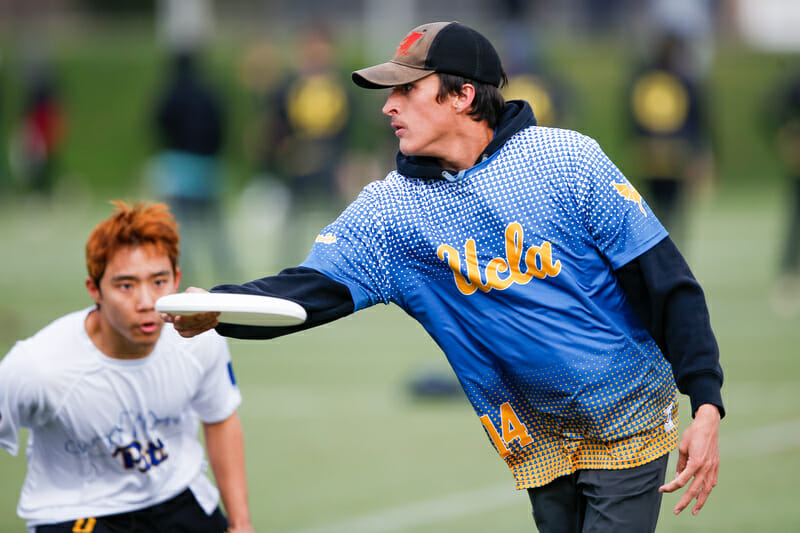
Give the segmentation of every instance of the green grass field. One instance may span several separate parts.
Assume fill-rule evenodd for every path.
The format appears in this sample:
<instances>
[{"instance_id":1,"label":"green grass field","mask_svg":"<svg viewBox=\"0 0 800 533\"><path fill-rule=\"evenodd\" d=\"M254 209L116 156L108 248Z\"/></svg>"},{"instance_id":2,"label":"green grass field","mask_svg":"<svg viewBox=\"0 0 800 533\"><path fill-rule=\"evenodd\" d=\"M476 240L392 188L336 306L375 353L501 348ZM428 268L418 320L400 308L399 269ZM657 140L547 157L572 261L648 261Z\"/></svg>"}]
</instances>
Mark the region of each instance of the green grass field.
<instances>
[{"instance_id":1,"label":"green grass field","mask_svg":"<svg viewBox=\"0 0 800 533\"><path fill-rule=\"evenodd\" d=\"M525 493L514 491L511 475L490 446L476 417L464 401L422 402L411 399L404 390L407 377L424 365L444 365L442 356L420 327L395 307L372 309L313 331L267 342L232 341L233 358L244 399L240 412L245 428L252 511L257 531L306 532L469 532L534 530ZM659 531L790 531L800 527L800 509L796 506L795 475L800 469L800 365L796 358L800 334L798 319L777 315L768 304L783 216L780 191L775 188L747 194L724 191L695 205L690 238L683 247L689 261L706 290L726 372L724 392L728 413L721 429L722 464L719 484L700 516L669 514L679 496L666 496ZM1 202L0 223L3 256L0 280L0 352L5 353L16 339L28 336L54 318L90 303L84 288L83 244L92 226L110 211L106 202L76 196L59 198L51 209L34 202ZM22 522L15 517L15 506L25 467L23 458L0 454L0 532L22 531ZM246 264L247 279L269 271L255 258Z\"/></svg>"}]
</instances>

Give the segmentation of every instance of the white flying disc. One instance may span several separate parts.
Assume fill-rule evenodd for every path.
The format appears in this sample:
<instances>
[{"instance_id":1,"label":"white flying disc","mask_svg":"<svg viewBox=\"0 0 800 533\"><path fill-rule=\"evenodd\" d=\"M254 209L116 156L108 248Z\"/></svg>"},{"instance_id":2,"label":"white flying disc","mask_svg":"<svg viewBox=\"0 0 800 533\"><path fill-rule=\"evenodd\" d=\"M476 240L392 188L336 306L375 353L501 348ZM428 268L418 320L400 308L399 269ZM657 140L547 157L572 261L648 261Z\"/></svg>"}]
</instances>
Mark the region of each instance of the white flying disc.
<instances>
[{"instance_id":1,"label":"white flying disc","mask_svg":"<svg viewBox=\"0 0 800 533\"><path fill-rule=\"evenodd\" d=\"M289 326L301 324L306 321L307 315L305 309L298 304L289 300L273 297L246 294L224 293L190 293L185 292L163 296L157 300L155 306L156 311L173 315L190 315L208 312L219 312L218 322L223 323L257 326Z\"/></svg>"}]
</instances>

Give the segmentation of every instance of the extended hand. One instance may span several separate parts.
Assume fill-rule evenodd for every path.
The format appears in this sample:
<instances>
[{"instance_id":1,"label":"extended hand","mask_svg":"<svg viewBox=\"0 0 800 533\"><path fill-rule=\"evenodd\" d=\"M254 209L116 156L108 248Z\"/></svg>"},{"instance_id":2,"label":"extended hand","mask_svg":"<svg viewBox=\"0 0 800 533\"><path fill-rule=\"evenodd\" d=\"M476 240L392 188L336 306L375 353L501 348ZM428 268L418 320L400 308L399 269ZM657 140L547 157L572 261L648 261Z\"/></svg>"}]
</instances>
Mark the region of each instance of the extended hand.
<instances>
[{"instance_id":1,"label":"extended hand","mask_svg":"<svg viewBox=\"0 0 800 533\"><path fill-rule=\"evenodd\" d=\"M183 337L192 337L214 328L218 325L218 317L220 313L216 312L211 312L207 313L199 313L191 315L174 315L162 313L161 318L166 322L172 323L176 331ZM194 287L190 287L184 292L191 293L204 293L209 292L204 289Z\"/></svg>"},{"instance_id":2,"label":"extended hand","mask_svg":"<svg viewBox=\"0 0 800 533\"><path fill-rule=\"evenodd\" d=\"M692 500L696 498L696 503L692 511L692 515L697 515L704 505L711 492L717 483L719 466L719 454L718 433L720 414L716 406L709 404L704 404L699 407L692 422L682 435L679 446L679 454L675 478L670 482L660 487L660 492L672 492L682 487L694 478L689 487L673 510L674 514L678 514L690 504Z\"/></svg>"}]
</instances>

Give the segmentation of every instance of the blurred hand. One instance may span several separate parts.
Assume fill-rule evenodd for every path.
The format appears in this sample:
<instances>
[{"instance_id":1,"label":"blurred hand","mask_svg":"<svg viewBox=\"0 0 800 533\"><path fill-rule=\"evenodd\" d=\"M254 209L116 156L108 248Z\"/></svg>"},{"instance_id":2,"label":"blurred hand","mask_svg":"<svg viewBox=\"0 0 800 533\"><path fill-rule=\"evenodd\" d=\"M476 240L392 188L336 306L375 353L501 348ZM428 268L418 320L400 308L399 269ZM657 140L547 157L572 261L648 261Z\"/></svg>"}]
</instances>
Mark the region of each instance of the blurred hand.
<instances>
[{"instance_id":1,"label":"blurred hand","mask_svg":"<svg viewBox=\"0 0 800 533\"><path fill-rule=\"evenodd\" d=\"M692 422L682 435L679 446L679 454L676 471L676 477L670 482L660 487L660 492L672 492L684 486L693 478L693 480L673 511L677 515L690 504L692 500L697 499L691 514L696 515L702 508L718 480L719 457L718 431L720 420L720 413L716 406L709 404L704 404L699 407Z\"/></svg>"},{"instance_id":2,"label":"blurred hand","mask_svg":"<svg viewBox=\"0 0 800 533\"><path fill-rule=\"evenodd\" d=\"M172 323L176 331L183 337L192 337L214 328L218 325L218 317L220 313L216 312L211 312L207 313L199 313L191 315L174 315L163 313L160 315L163 321ZM207 290L195 287L188 287L185 292L188 293L207 293Z\"/></svg>"}]
</instances>

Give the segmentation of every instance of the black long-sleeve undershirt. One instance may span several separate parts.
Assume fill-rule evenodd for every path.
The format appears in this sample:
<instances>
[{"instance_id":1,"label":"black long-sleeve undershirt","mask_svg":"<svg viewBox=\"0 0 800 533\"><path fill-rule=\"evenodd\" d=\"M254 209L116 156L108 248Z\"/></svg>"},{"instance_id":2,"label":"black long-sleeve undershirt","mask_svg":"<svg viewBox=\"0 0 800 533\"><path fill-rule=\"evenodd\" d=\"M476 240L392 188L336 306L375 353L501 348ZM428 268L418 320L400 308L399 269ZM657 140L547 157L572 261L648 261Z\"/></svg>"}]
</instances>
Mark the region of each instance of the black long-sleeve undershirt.
<instances>
[{"instance_id":1,"label":"black long-sleeve undershirt","mask_svg":"<svg viewBox=\"0 0 800 533\"><path fill-rule=\"evenodd\" d=\"M296 326L273 327L247 326L221 323L216 327L217 332L225 336L243 339L268 339L315 327L336 320L354 312L354 304L349 290L345 285L331 279L318 271L304 267L287 268L275 275L248 282L241 285L229 284L213 287L210 292L250 294L263 295L287 299L300 305L306 310L307 318L304 323Z\"/></svg>"},{"instance_id":2,"label":"black long-sleeve undershirt","mask_svg":"<svg viewBox=\"0 0 800 533\"><path fill-rule=\"evenodd\" d=\"M720 391L723 380L723 373L719 361L719 349L711 327L709 314L703 291L683 257L671 239L667 237L658 244L632 261L615 271L616 275L636 313L671 365L676 383L680 391L690 397L693 414L701 404L709 403L717 406L724 417L724 409Z\"/></svg>"}]
</instances>

